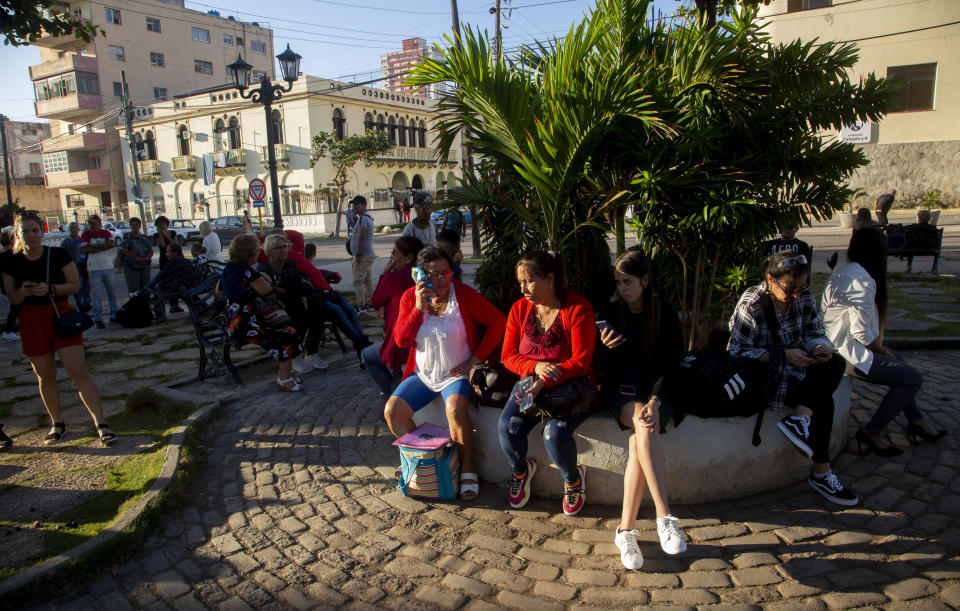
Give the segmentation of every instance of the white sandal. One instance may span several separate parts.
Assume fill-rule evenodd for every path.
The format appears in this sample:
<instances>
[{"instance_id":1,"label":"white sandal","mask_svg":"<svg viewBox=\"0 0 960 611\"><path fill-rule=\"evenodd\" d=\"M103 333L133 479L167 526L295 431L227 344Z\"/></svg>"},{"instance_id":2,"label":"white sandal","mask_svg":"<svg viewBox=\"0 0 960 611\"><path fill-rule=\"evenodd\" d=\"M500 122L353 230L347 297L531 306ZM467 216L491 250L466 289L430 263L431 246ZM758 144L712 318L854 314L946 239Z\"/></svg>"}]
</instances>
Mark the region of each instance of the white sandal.
<instances>
[{"instance_id":1,"label":"white sandal","mask_svg":"<svg viewBox=\"0 0 960 611\"><path fill-rule=\"evenodd\" d=\"M460 473L460 499L466 501L471 501L477 498L479 491L479 480L476 473Z\"/></svg>"},{"instance_id":2,"label":"white sandal","mask_svg":"<svg viewBox=\"0 0 960 611\"><path fill-rule=\"evenodd\" d=\"M278 377L276 381L277 389L280 392L301 392L301 387L298 380L291 376L292 377L282 380Z\"/></svg>"}]
</instances>

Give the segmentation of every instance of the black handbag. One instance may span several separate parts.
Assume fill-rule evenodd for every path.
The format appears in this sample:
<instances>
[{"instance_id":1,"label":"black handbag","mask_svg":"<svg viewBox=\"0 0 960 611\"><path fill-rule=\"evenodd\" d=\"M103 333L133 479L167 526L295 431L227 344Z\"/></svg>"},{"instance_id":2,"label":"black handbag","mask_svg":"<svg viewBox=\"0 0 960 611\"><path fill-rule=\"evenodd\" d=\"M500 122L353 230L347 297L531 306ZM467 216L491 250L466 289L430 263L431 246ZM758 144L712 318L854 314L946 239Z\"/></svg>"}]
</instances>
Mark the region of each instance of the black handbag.
<instances>
[{"instance_id":1,"label":"black handbag","mask_svg":"<svg viewBox=\"0 0 960 611\"><path fill-rule=\"evenodd\" d=\"M562 419L591 410L596 394L596 389L586 375L568 381L552 388L542 390L525 410L521 407L521 413L525 416L543 417L549 419Z\"/></svg>"},{"instance_id":2,"label":"black handbag","mask_svg":"<svg viewBox=\"0 0 960 611\"><path fill-rule=\"evenodd\" d=\"M472 367L469 379L474 391L479 398L479 405L503 408L509 399L513 387L519 379L517 375L509 370L495 357L491 358Z\"/></svg>"},{"instance_id":3,"label":"black handbag","mask_svg":"<svg viewBox=\"0 0 960 611\"><path fill-rule=\"evenodd\" d=\"M55 314L55 317L53 322L55 331L59 337L66 339L74 336L92 327L94 324L93 320L83 311L75 310L61 316L58 311L54 300L52 294L49 294L50 302ZM46 261L46 284L50 287L50 252L48 247L45 253L47 258Z\"/></svg>"}]
</instances>

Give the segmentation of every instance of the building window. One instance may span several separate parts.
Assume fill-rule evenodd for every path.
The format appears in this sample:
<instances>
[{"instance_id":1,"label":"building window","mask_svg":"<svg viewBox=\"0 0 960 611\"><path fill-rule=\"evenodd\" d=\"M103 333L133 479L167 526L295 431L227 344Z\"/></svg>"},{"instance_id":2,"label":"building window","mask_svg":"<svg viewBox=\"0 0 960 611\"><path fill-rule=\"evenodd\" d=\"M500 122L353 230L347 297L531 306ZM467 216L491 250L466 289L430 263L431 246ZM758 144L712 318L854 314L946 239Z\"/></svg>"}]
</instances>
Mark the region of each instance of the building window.
<instances>
[{"instance_id":1,"label":"building window","mask_svg":"<svg viewBox=\"0 0 960 611\"><path fill-rule=\"evenodd\" d=\"M210 30L194 27L191 28L192 39L196 41L208 43L210 42Z\"/></svg>"},{"instance_id":2,"label":"building window","mask_svg":"<svg viewBox=\"0 0 960 611\"><path fill-rule=\"evenodd\" d=\"M165 101L167 98L167 88L154 87L153 89L154 95L154 99L161 101Z\"/></svg>"},{"instance_id":3,"label":"building window","mask_svg":"<svg viewBox=\"0 0 960 611\"><path fill-rule=\"evenodd\" d=\"M374 127L374 121L372 116L370 113L366 113L364 119L364 127L365 131L371 131Z\"/></svg>"},{"instance_id":4,"label":"building window","mask_svg":"<svg viewBox=\"0 0 960 611\"><path fill-rule=\"evenodd\" d=\"M185 156L190 154L190 144L189 131L185 125L183 125L179 128L178 139L179 151L181 156Z\"/></svg>"},{"instance_id":5,"label":"building window","mask_svg":"<svg viewBox=\"0 0 960 611\"><path fill-rule=\"evenodd\" d=\"M235 40L235 44L240 47L244 47L244 39L241 37L236 37Z\"/></svg>"},{"instance_id":6,"label":"building window","mask_svg":"<svg viewBox=\"0 0 960 611\"><path fill-rule=\"evenodd\" d=\"M229 139L229 145L230 149L237 149L241 148L241 144L239 122L236 117L231 117L229 121L228 133Z\"/></svg>"},{"instance_id":7,"label":"building window","mask_svg":"<svg viewBox=\"0 0 960 611\"><path fill-rule=\"evenodd\" d=\"M407 137L406 139L407 131L406 124L405 120L401 118L399 122L398 129L398 145L402 147L407 146Z\"/></svg>"},{"instance_id":8,"label":"building window","mask_svg":"<svg viewBox=\"0 0 960 611\"><path fill-rule=\"evenodd\" d=\"M117 61L125 61L125 55L123 46L118 46L110 45L109 48L110 59Z\"/></svg>"},{"instance_id":9,"label":"building window","mask_svg":"<svg viewBox=\"0 0 960 611\"><path fill-rule=\"evenodd\" d=\"M88 159L88 167L91 169L101 169L101 160L99 156L91 154Z\"/></svg>"},{"instance_id":10,"label":"building window","mask_svg":"<svg viewBox=\"0 0 960 611\"><path fill-rule=\"evenodd\" d=\"M334 109L333 116L333 130L337 140L342 140L345 136L345 120L343 114L340 109Z\"/></svg>"},{"instance_id":11,"label":"building window","mask_svg":"<svg viewBox=\"0 0 960 611\"><path fill-rule=\"evenodd\" d=\"M119 97L123 96L123 88L121 82L113 82L113 95ZM129 85L127 85L125 93L129 96Z\"/></svg>"},{"instance_id":12,"label":"building window","mask_svg":"<svg viewBox=\"0 0 960 611\"><path fill-rule=\"evenodd\" d=\"M71 194L65 196L66 202L66 208L76 208L83 207L83 196L80 194Z\"/></svg>"},{"instance_id":13,"label":"building window","mask_svg":"<svg viewBox=\"0 0 960 611\"><path fill-rule=\"evenodd\" d=\"M146 17L146 27L147 31L158 33L161 33L161 27L159 19L150 17Z\"/></svg>"},{"instance_id":14,"label":"building window","mask_svg":"<svg viewBox=\"0 0 960 611\"><path fill-rule=\"evenodd\" d=\"M233 36L228 34L224 34L223 37L223 44L229 45L233 45L234 43Z\"/></svg>"},{"instance_id":15,"label":"building window","mask_svg":"<svg viewBox=\"0 0 960 611\"><path fill-rule=\"evenodd\" d=\"M214 151L221 151L225 149L224 136L226 131L224 125L223 119L217 119L214 126Z\"/></svg>"},{"instance_id":16,"label":"building window","mask_svg":"<svg viewBox=\"0 0 960 611\"><path fill-rule=\"evenodd\" d=\"M62 151L60 152L44 154L43 159L44 173L48 174L52 173L69 171L68 155L66 151Z\"/></svg>"},{"instance_id":17,"label":"building window","mask_svg":"<svg viewBox=\"0 0 960 611\"><path fill-rule=\"evenodd\" d=\"M787 0L787 12L789 13L820 8L828 7L832 5L832 0Z\"/></svg>"},{"instance_id":18,"label":"building window","mask_svg":"<svg viewBox=\"0 0 960 611\"><path fill-rule=\"evenodd\" d=\"M38 134L36 129L31 129L25 128L21 130L22 135L26 136L30 135L34 136Z\"/></svg>"},{"instance_id":19,"label":"building window","mask_svg":"<svg viewBox=\"0 0 960 611\"><path fill-rule=\"evenodd\" d=\"M396 129L396 123L392 115L388 120L388 136L391 144L395 145L397 144Z\"/></svg>"},{"instance_id":20,"label":"building window","mask_svg":"<svg viewBox=\"0 0 960 611\"><path fill-rule=\"evenodd\" d=\"M199 60L195 60L195 72L197 73L208 74L213 75L213 70L212 63L210 62Z\"/></svg>"},{"instance_id":21,"label":"building window","mask_svg":"<svg viewBox=\"0 0 960 611\"><path fill-rule=\"evenodd\" d=\"M266 52L266 46L264 42L251 41L250 48L252 53L265 54Z\"/></svg>"},{"instance_id":22,"label":"building window","mask_svg":"<svg viewBox=\"0 0 960 611\"><path fill-rule=\"evenodd\" d=\"M119 9L111 8L106 7L105 10L105 22L117 25L121 25L121 15Z\"/></svg>"},{"instance_id":23,"label":"building window","mask_svg":"<svg viewBox=\"0 0 960 611\"><path fill-rule=\"evenodd\" d=\"M283 143L283 122L281 113L277 110L273 110L271 114L271 127L273 134L273 139L274 143Z\"/></svg>"},{"instance_id":24,"label":"building window","mask_svg":"<svg viewBox=\"0 0 960 611\"><path fill-rule=\"evenodd\" d=\"M43 170L42 164L37 162L29 162L29 174L32 176L38 176L42 174Z\"/></svg>"},{"instance_id":25,"label":"building window","mask_svg":"<svg viewBox=\"0 0 960 611\"><path fill-rule=\"evenodd\" d=\"M266 72L257 70L252 70L251 75L251 83L259 83L263 77L267 76Z\"/></svg>"},{"instance_id":26,"label":"building window","mask_svg":"<svg viewBox=\"0 0 960 611\"><path fill-rule=\"evenodd\" d=\"M425 148L426 146L425 139L426 141L426 126L424 121L420 121L419 125L418 136L418 148Z\"/></svg>"},{"instance_id":27,"label":"building window","mask_svg":"<svg viewBox=\"0 0 960 611\"><path fill-rule=\"evenodd\" d=\"M84 94L99 95L100 91L98 77L96 73L82 72L77 72L76 75L78 92Z\"/></svg>"},{"instance_id":28,"label":"building window","mask_svg":"<svg viewBox=\"0 0 960 611\"><path fill-rule=\"evenodd\" d=\"M933 63L891 67L887 68L887 79L901 85L895 105L891 112L901 112L930 110L934 109L934 100L937 64Z\"/></svg>"},{"instance_id":29,"label":"building window","mask_svg":"<svg viewBox=\"0 0 960 611\"><path fill-rule=\"evenodd\" d=\"M150 52L150 64L155 66L162 67L165 65L164 60L164 56L162 53Z\"/></svg>"}]
</instances>

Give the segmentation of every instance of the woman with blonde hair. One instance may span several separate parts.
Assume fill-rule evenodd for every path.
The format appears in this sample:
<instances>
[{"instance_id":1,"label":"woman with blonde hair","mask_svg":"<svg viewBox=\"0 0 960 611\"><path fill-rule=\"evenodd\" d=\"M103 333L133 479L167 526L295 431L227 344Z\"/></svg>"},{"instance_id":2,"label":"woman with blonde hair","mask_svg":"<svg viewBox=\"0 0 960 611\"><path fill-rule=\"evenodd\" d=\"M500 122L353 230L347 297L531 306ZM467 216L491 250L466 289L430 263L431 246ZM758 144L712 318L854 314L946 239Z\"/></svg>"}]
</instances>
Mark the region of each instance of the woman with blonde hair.
<instances>
[{"instance_id":1,"label":"woman with blonde hair","mask_svg":"<svg viewBox=\"0 0 960 611\"><path fill-rule=\"evenodd\" d=\"M41 219L34 213L26 213L15 217L15 232L17 239L15 253L5 261L2 274L4 290L12 304L21 304L21 342L23 354L28 357L38 379L41 398L52 422L52 427L44 441L46 445L57 444L67 430L61 414L56 365L54 353L58 355L68 375L77 387L81 399L93 419L101 444L108 445L118 439L104 420L98 388L90 376L85 363L82 332L64 337L57 331L56 320L74 311L67 297L79 291L80 283L78 269L66 250L56 247L47 247L42 244L43 232Z\"/></svg>"},{"instance_id":2,"label":"woman with blonde hair","mask_svg":"<svg viewBox=\"0 0 960 611\"><path fill-rule=\"evenodd\" d=\"M260 251L260 243L256 235L249 233L235 237L229 248L229 260L221 274L216 296L226 299L230 333L235 339L243 343L252 343L260 346L278 361L277 389L281 392L299 392L302 388L292 374L292 359L301 353L296 330L291 325L288 317L286 323L272 324L261 308L263 300L272 301L278 297L277 291L253 266Z\"/></svg>"}]
</instances>

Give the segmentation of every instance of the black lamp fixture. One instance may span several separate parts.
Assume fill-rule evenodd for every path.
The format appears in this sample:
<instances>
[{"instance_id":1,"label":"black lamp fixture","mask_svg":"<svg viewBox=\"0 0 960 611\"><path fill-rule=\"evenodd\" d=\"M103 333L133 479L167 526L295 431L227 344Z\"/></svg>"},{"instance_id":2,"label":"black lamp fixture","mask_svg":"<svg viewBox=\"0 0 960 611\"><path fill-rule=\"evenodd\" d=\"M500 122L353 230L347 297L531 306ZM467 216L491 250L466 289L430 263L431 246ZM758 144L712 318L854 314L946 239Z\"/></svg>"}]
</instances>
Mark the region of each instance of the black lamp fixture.
<instances>
[{"instance_id":1,"label":"black lamp fixture","mask_svg":"<svg viewBox=\"0 0 960 611\"><path fill-rule=\"evenodd\" d=\"M260 77L259 86L249 91L252 66L245 61L239 53L235 62L228 66L235 87L239 90L242 97L264 106L266 124L268 159L274 221L274 227L282 229L283 225L277 176L277 166L273 131L270 127L271 119L271 108L273 103L280 100L283 94L290 91L299 76L299 67L301 56L291 50L288 43L286 50L277 56L283 80L287 83L287 87L272 83L265 73Z\"/></svg>"}]
</instances>

